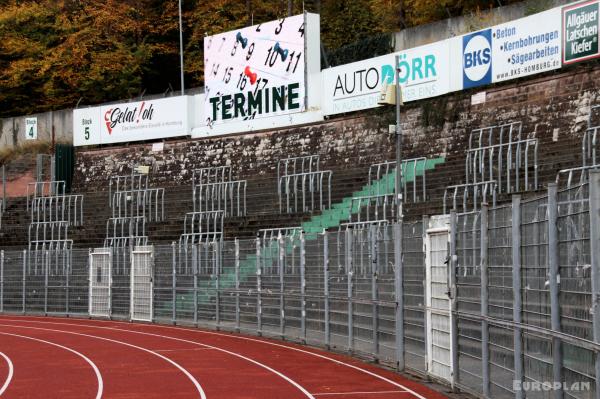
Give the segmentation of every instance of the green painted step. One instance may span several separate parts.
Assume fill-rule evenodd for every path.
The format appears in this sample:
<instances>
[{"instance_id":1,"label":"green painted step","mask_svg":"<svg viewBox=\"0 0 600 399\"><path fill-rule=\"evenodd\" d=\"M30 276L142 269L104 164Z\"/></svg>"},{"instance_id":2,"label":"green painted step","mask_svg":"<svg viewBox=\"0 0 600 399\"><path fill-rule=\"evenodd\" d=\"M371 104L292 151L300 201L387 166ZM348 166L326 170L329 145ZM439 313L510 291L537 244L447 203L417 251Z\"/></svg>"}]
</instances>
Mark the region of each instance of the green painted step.
<instances>
[{"instance_id":1,"label":"green painted step","mask_svg":"<svg viewBox=\"0 0 600 399\"><path fill-rule=\"evenodd\" d=\"M343 221L347 221L352 210L352 215L359 212L357 204L351 211L352 198L380 194L392 194L395 186L395 170L372 183L364 185L361 190L355 192L350 196L335 204L329 209L322 211L320 215L315 215L308 221L301 224L302 229L305 233L305 240L309 241L317 239L318 234L322 233L324 229L339 226ZM435 158L416 162L416 167L403 168L404 184L412 183L416 177L423 175L424 171L434 169L437 165L445 162L445 158ZM211 298L215 296L216 290L216 279L201 281L198 288L198 303L203 305L209 303ZM240 283L244 281L247 277L256 273L256 255L250 255L240 261L239 274ZM193 296L182 295L176 299L176 311L190 311L189 306L193 306ZM263 260L272 260L277 258L278 243L276 241L269 246L261 248L262 253L266 254ZM232 288L235 284L235 273L220 275L219 288ZM286 254L290 254L293 248L289 242L286 246ZM166 302L163 310L171 309L171 305ZM265 264L265 266L272 266L272 264Z\"/></svg>"}]
</instances>

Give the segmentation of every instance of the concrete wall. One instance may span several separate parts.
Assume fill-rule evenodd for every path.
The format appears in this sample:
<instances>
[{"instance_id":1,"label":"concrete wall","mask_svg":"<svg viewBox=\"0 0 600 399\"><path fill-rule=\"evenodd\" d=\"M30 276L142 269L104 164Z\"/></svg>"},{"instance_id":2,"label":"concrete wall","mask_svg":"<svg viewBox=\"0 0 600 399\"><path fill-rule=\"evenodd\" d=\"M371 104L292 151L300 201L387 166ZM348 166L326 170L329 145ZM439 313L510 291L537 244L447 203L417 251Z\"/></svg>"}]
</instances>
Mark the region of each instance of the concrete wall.
<instances>
[{"instance_id":1,"label":"concrete wall","mask_svg":"<svg viewBox=\"0 0 600 399\"><path fill-rule=\"evenodd\" d=\"M73 111L70 109L56 111L17 117L0 119L0 150L6 148L13 148L27 142L25 130L25 119L29 117L37 117L38 121L38 140L50 142L52 138L52 125L55 129L55 141L72 143L72 130L73 126L72 119Z\"/></svg>"},{"instance_id":2,"label":"concrete wall","mask_svg":"<svg viewBox=\"0 0 600 399\"><path fill-rule=\"evenodd\" d=\"M483 11L458 17L447 19L423 25L402 30L395 34L395 50L398 51L431 43L478 30L520 18L565 4L573 2L566 0L530 0L506 6Z\"/></svg>"}]
</instances>

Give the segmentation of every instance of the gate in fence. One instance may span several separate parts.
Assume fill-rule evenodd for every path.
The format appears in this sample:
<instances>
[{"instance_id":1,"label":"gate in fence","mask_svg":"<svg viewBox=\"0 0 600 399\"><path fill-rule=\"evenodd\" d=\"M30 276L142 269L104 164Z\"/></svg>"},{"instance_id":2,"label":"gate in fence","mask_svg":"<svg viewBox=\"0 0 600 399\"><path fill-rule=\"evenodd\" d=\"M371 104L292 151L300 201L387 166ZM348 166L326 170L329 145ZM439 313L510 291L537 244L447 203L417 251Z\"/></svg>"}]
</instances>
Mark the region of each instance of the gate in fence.
<instances>
[{"instance_id":1,"label":"gate in fence","mask_svg":"<svg viewBox=\"0 0 600 399\"><path fill-rule=\"evenodd\" d=\"M154 251L152 246L145 246L143 247L137 247L133 248L131 258L131 320L146 321L150 322L153 318L153 293L154 257L153 253Z\"/></svg>"},{"instance_id":2,"label":"gate in fence","mask_svg":"<svg viewBox=\"0 0 600 399\"><path fill-rule=\"evenodd\" d=\"M451 321L451 314L448 259L449 249L449 217L430 218L426 233L425 249L426 269L425 290L426 310L427 340L427 369L434 376L450 382L452 381L452 363L451 344L452 340Z\"/></svg>"},{"instance_id":3,"label":"gate in fence","mask_svg":"<svg viewBox=\"0 0 600 399\"><path fill-rule=\"evenodd\" d=\"M112 279L112 250L109 248L101 248L90 252L89 259L89 315L95 317L111 317L111 301L112 297L111 293Z\"/></svg>"}]
</instances>

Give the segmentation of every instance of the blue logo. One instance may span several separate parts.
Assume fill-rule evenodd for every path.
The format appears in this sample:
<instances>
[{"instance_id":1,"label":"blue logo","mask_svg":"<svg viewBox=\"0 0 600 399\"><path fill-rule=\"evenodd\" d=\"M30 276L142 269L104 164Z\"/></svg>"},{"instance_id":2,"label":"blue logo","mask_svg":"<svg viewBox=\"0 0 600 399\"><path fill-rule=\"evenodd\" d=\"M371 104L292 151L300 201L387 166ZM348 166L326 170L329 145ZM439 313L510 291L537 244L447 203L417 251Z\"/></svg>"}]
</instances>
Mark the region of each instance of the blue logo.
<instances>
[{"instance_id":1,"label":"blue logo","mask_svg":"<svg viewBox=\"0 0 600 399\"><path fill-rule=\"evenodd\" d=\"M491 29L488 29L463 36L463 88L469 88L491 83L492 77L492 38Z\"/></svg>"},{"instance_id":2,"label":"blue logo","mask_svg":"<svg viewBox=\"0 0 600 399\"><path fill-rule=\"evenodd\" d=\"M381 75L381 83L384 84L393 84L396 80L394 76L394 70L393 66L388 64L384 64L383 66L382 64Z\"/></svg>"}]
</instances>

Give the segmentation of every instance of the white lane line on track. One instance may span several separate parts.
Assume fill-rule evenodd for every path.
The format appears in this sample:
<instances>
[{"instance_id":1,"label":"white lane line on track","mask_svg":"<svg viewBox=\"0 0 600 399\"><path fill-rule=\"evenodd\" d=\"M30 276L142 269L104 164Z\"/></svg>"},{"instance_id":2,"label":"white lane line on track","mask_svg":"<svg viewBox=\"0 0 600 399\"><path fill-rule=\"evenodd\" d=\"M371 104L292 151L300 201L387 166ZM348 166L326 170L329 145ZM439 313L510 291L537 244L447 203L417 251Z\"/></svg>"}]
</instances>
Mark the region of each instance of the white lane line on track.
<instances>
[{"instance_id":1,"label":"white lane line on track","mask_svg":"<svg viewBox=\"0 0 600 399\"><path fill-rule=\"evenodd\" d=\"M318 396L325 396L346 395L357 395L380 394L389 394L408 393L407 391L403 390L394 390L392 391L364 391L342 392L337 392L317 393L313 395Z\"/></svg>"},{"instance_id":2,"label":"white lane line on track","mask_svg":"<svg viewBox=\"0 0 600 399\"><path fill-rule=\"evenodd\" d=\"M191 349L187 348L183 349L152 349L156 352L173 352L186 351L184 352L192 351L211 350L213 350L213 348L205 347L201 347L203 348L197 348Z\"/></svg>"},{"instance_id":3,"label":"white lane line on track","mask_svg":"<svg viewBox=\"0 0 600 399\"><path fill-rule=\"evenodd\" d=\"M22 326L16 325L0 324L0 327L6 327L21 328L54 332L56 332L98 339L120 344L140 350L154 355L168 362L174 366L187 376L194 385L202 399L206 399L206 396L200 384L187 370L180 365L169 358L146 348L141 347L124 342L103 337L86 334L60 330L36 327ZM0 333L1 334L13 335L14 334ZM100 396L96 397L100 399Z\"/></svg>"},{"instance_id":4,"label":"white lane line on track","mask_svg":"<svg viewBox=\"0 0 600 399\"><path fill-rule=\"evenodd\" d=\"M305 388L289 377L278 371L264 364L240 354L218 347L180 338L144 332L133 330L110 327L94 326L85 324L67 323L59 323L36 321L29 321L21 320L26 322L51 324L58 325L66 325L84 327L132 333L169 339L177 341L184 342L204 347L206 349L213 349L240 358L265 369L277 375L298 389L309 399L315 399L313 395L305 389ZM19 321L17 318L17 320L13 319L12 321Z\"/></svg>"},{"instance_id":5,"label":"white lane line on track","mask_svg":"<svg viewBox=\"0 0 600 399\"><path fill-rule=\"evenodd\" d=\"M1 352L0 351L0 356L3 357L6 362L8 366L8 374L6 379L4 383L0 388L0 396L5 392L9 385L11 381L13 376L14 368L10 358L5 354Z\"/></svg>"},{"instance_id":6,"label":"white lane line on track","mask_svg":"<svg viewBox=\"0 0 600 399\"><path fill-rule=\"evenodd\" d=\"M32 337L28 336L10 333L4 332L0 332L0 335L4 335L16 337L35 341L58 347L59 348L66 350L84 359L92 368L96 376L98 384L96 399L101 399L103 392L103 380L100 372L96 365L87 357L81 353L73 349L53 342ZM2 394L8 385L9 379L5 385L0 391L0 395ZM0 355L4 355L1 352ZM13 376L9 374L11 378Z\"/></svg>"},{"instance_id":7,"label":"white lane line on track","mask_svg":"<svg viewBox=\"0 0 600 399\"><path fill-rule=\"evenodd\" d=\"M162 325L158 324L151 324L151 326L178 331L187 331L202 334L212 335L232 338L274 346L287 349L317 357L348 367L360 372L364 373L388 383L408 392L417 398L422 399L427 399L427 398L403 385L378 374L351 364L323 355L298 348L284 345L273 342L246 337L232 334L227 334L197 329L188 329ZM35 323L66 324L76 326L86 324L70 323L62 323L42 321L12 319L12 321L17 321ZM103 323L108 323L123 324L131 326L131 323L115 321L96 320L96 322ZM111 328L109 327L102 327L85 325L89 327L104 328ZM36 317L32 316L28 318L45 319L42 317ZM129 332L134 330L125 330Z\"/></svg>"}]
</instances>

